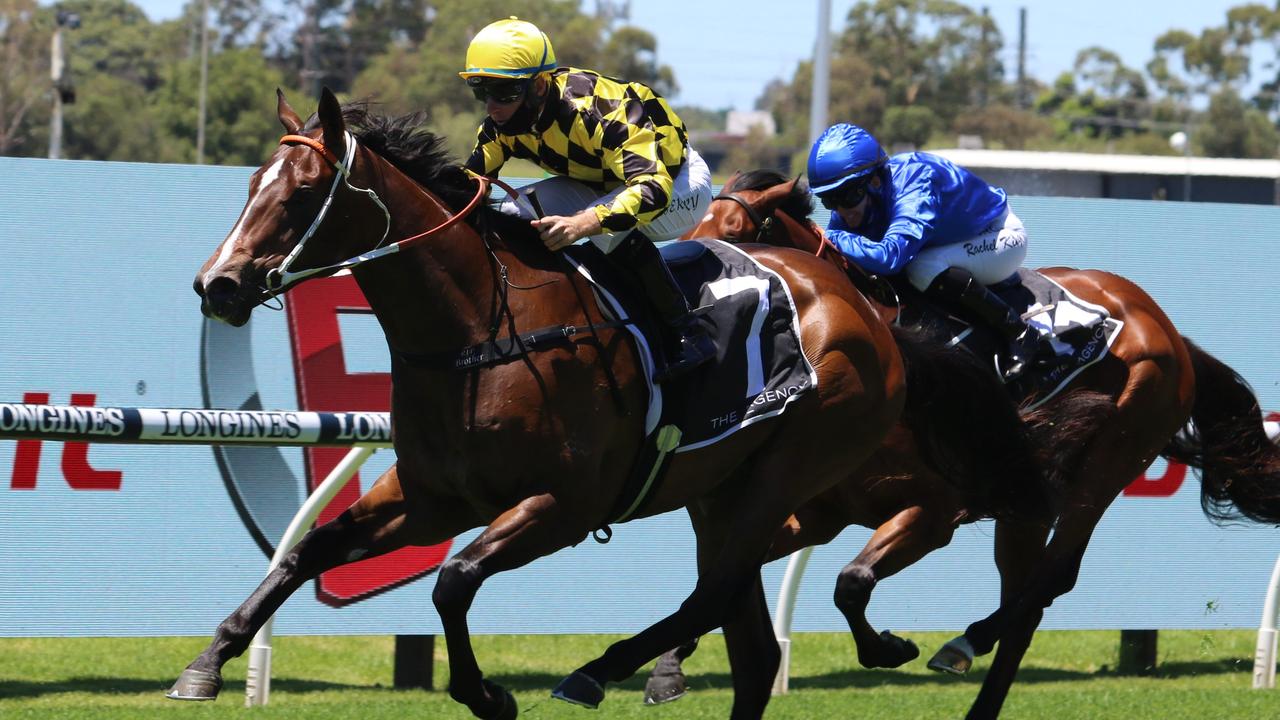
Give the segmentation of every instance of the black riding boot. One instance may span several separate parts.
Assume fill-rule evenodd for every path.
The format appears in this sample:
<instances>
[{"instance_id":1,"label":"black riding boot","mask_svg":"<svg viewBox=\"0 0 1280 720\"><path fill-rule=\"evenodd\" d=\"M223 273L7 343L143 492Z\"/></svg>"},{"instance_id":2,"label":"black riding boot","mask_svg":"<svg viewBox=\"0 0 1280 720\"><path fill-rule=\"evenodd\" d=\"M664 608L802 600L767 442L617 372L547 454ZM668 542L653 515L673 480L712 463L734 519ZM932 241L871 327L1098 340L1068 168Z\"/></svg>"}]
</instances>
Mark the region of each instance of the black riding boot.
<instances>
[{"instance_id":1,"label":"black riding boot","mask_svg":"<svg viewBox=\"0 0 1280 720\"><path fill-rule=\"evenodd\" d=\"M715 357L716 349L706 330L691 311L687 302L653 242L639 232L632 232L608 257L637 280L657 314L673 333L676 339L675 346L665 351L664 366L655 373L654 381L660 383L684 374Z\"/></svg>"},{"instance_id":2,"label":"black riding boot","mask_svg":"<svg viewBox=\"0 0 1280 720\"><path fill-rule=\"evenodd\" d=\"M925 292L927 296L961 308L970 315L994 329L1010 344L1010 364L1003 372L1003 379L1007 382L1017 379L1031 362L1039 348L1039 334L1022 320L1020 314L963 268L951 267L936 277Z\"/></svg>"}]
</instances>

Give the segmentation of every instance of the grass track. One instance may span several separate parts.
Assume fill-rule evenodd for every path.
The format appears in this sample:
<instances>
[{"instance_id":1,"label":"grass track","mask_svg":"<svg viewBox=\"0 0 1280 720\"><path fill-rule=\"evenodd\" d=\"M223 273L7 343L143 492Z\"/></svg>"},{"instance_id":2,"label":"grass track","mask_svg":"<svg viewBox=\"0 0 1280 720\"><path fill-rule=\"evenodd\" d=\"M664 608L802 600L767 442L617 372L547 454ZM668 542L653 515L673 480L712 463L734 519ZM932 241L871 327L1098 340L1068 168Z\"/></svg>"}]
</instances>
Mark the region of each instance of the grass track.
<instances>
[{"instance_id":1,"label":"grass track","mask_svg":"<svg viewBox=\"0 0 1280 720\"><path fill-rule=\"evenodd\" d=\"M243 706L245 658L229 663L222 698L214 703L177 703L161 697L175 676L205 644L205 638L0 639L0 718L177 718L289 718L395 720L471 717L441 691L391 690L392 639L388 637L277 637L271 705L247 711ZM1248 631L1161 631L1158 672L1152 677L1123 677L1111 671L1118 649L1118 632L1040 632L1027 658L1002 717L1038 719L1247 718L1280 717L1280 691L1254 691L1250 688L1254 634ZM722 638L712 635L688 665L692 693L672 705L650 709L641 705L642 676L612 688L599 713L548 700L549 690L566 672L601 652L613 636L483 636L475 638L478 657L488 676L515 692L524 718L677 720L727 717L732 697ZM982 660L966 678L943 677L925 670L923 658L894 671L868 671L857 668L847 635L806 632L793 641L792 693L771 701L768 718L891 718L898 720L962 717L987 666ZM951 636L943 633L912 633L925 658ZM439 689L448 681L443 643L437 643L435 685Z\"/></svg>"}]
</instances>

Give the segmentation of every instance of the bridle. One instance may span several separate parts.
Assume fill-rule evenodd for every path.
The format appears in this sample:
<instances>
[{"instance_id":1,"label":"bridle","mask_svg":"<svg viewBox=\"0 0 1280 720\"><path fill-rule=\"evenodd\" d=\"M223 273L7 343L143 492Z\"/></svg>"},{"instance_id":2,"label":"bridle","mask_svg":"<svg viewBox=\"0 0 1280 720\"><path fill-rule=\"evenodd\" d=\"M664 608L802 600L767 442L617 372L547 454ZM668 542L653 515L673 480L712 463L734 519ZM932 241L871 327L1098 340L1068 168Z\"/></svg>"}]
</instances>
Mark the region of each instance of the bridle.
<instances>
[{"instance_id":1,"label":"bridle","mask_svg":"<svg viewBox=\"0 0 1280 720\"><path fill-rule=\"evenodd\" d=\"M275 297L293 285L315 275L345 269L413 247L428 238L444 231L466 218L488 194L491 182L496 182L509 193L516 192L505 184L483 176L471 175L478 185L476 194L462 210L431 229L384 246L391 222L390 212L373 189L353 186L349 180L358 142L351 132L343 130L346 149L344 160L340 161L321 141L303 135L285 134L279 144L300 144L316 150L337 171L327 196L315 218L300 240L279 266L268 271L265 278L265 295ZM385 225L383 235L373 249L340 262L325 266L294 271L289 269L317 230L329 211L341 183L353 191L367 194L384 213Z\"/></svg>"},{"instance_id":2,"label":"bridle","mask_svg":"<svg viewBox=\"0 0 1280 720\"><path fill-rule=\"evenodd\" d=\"M772 229L774 220L772 215L763 219L747 200L737 193L726 193L712 198L711 202L720 201L732 201L743 209L755 227L755 231L750 240L743 239L739 241L754 242L761 242L764 237L768 236Z\"/></svg>"}]
</instances>

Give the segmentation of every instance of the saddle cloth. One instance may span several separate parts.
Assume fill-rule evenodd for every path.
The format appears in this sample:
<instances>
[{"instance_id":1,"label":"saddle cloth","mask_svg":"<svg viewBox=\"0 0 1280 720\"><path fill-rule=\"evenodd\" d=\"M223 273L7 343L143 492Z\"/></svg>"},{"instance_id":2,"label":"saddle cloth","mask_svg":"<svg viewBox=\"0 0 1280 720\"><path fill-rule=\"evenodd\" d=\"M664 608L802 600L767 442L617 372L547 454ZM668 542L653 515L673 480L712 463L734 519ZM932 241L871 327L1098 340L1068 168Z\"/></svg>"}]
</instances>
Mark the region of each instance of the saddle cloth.
<instances>
[{"instance_id":1,"label":"saddle cloth","mask_svg":"<svg viewBox=\"0 0 1280 720\"><path fill-rule=\"evenodd\" d=\"M1016 276L990 288L1013 308L1020 311L1028 326L1040 334L1043 344L1052 350L1052 357L1039 357L1018 380L1007 385L1009 392L1018 400L1029 400L1028 409L1033 409L1061 392L1080 372L1104 358L1123 327L1124 322L1111 317L1105 308L1082 300L1051 279L1033 270L1020 268ZM998 374L1007 363L1008 346L988 330L977 331L977 327L962 319L951 316L946 319L953 330L952 343L964 345L980 357L990 358Z\"/></svg>"},{"instance_id":2,"label":"saddle cloth","mask_svg":"<svg viewBox=\"0 0 1280 720\"><path fill-rule=\"evenodd\" d=\"M661 324L626 273L621 273L591 244L570 246L565 252L569 261L591 284L603 311L616 319L631 318L628 328L639 348L649 392L645 429L647 438L660 426L674 425L681 430L677 453L710 445L753 423L781 414L794 401L814 388L818 377L802 350L798 321L791 294L782 278L733 245L713 240L671 242L660 249L690 306L697 308L717 347L716 358L691 373L659 386L651 382Z\"/></svg>"}]
</instances>

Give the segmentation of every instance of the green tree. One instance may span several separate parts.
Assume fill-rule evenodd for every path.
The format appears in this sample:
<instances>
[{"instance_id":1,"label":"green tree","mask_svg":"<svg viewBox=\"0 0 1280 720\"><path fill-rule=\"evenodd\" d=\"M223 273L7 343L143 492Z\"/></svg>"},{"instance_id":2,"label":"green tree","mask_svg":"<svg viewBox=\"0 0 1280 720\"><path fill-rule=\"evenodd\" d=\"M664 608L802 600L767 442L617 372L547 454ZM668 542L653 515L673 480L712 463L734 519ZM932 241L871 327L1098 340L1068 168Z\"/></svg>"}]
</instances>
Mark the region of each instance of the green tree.
<instances>
[{"instance_id":1,"label":"green tree","mask_svg":"<svg viewBox=\"0 0 1280 720\"><path fill-rule=\"evenodd\" d=\"M673 98L678 92L674 71L668 66L659 64L657 60L657 41L652 33L633 26L625 26L611 33L603 49L599 70L607 75L648 85L667 98Z\"/></svg>"},{"instance_id":2,"label":"green tree","mask_svg":"<svg viewBox=\"0 0 1280 720\"><path fill-rule=\"evenodd\" d=\"M581 16L576 0L485 0L441 0L436 2L434 19L417 47L394 47L371 59L367 67L356 78L352 86L353 96L373 98L390 111L401 112L444 106L454 113L470 113L479 119L481 111L457 74L462 67L468 42L480 29L496 19L514 15L534 23L546 32L551 39L560 64L579 63L576 53L584 46L600 48L599 25L592 22L572 22ZM583 33L592 39L584 43L576 33ZM594 62L597 58L580 58Z\"/></svg>"},{"instance_id":3,"label":"green tree","mask_svg":"<svg viewBox=\"0 0 1280 720\"><path fill-rule=\"evenodd\" d=\"M1000 32L989 16L976 12L969 6L949 0L876 0L857 4L850 12L837 49L837 54L860 57L872 71L871 82L883 91L887 106L926 105L945 123L950 124L963 108L986 102L1001 81L1003 70L997 59L1002 43Z\"/></svg>"},{"instance_id":4,"label":"green tree","mask_svg":"<svg viewBox=\"0 0 1280 720\"><path fill-rule=\"evenodd\" d=\"M49 77L49 38L53 25L50 13L37 7L35 0L0 0L0 61L5 69L0 74L0 155L21 154L33 154L37 151L32 140L32 130L38 120L48 118L42 113L33 111L37 105L48 98L52 89Z\"/></svg>"},{"instance_id":5,"label":"green tree","mask_svg":"<svg viewBox=\"0 0 1280 720\"><path fill-rule=\"evenodd\" d=\"M160 86L163 67L174 58L164 55L174 47L158 40L157 29L137 6L126 0L70 0L60 4L61 9L80 15L81 28L67 32L67 77L76 89L76 102L64 107L63 157L80 159L152 161L156 159L150 126L145 116L148 94ZM47 134L42 134L42 140L47 145Z\"/></svg>"},{"instance_id":6,"label":"green tree","mask_svg":"<svg viewBox=\"0 0 1280 720\"><path fill-rule=\"evenodd\" d=\"M1054 129L1050 121L1038 114L1003 104L992 104L978 111L963 114L955 122L953 128L956 133L981 136L988 147L1021 150L1036 142L1053 135Z\"/></svg>"},{"instance_id":7,"label":"green tree","mask_svg":"<svg viewBox=\"0 0 1280 720\"><path fill-rule=\"evenodd\" d=\"M897 145L906 145L912 148L919 148L924 146L940 125L939 117L929 108L922 105L911 105L907 106L894 106L887 109L879 126L879 138L882 143L890 147Z\"/></svg>"},{"instance_id":8,"label":"green tree","mask_svg":"<svg viewBox=\"0 0 1280 720\"><path fill-rule=\"evenodd\" d=\"M210 57L207 103L205 155L207 162L215 164L257 165L272 151L282 131L275 119L276 88L284 88L294 98L302 97L299 91L289 91L283 73L268 65L257 51L251 48L222 51ZM164 162L193 162L195 158L195 143L198 109L199 59L193 58L174 63L166 72L162 88L153 94L147 115L157 137L154 160ZM298 107L305 113L307 102L299 102Z\"/></svg>"},{"instance_id":9,"label":"green tree","mask_svg":"<svg viewBox=\"0 0 1280 720\"><path fill-rule=\"evenodd\" d=\"M1262 111L1248 106L1235 92L1224 88L1212 97L1205 119L1196 134L1198 143L1206 155L1222 157L1274 158L1280 145L1280 135L1275 127Z\"/></svg>"}]
</instances>

